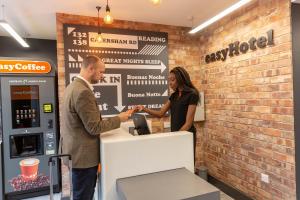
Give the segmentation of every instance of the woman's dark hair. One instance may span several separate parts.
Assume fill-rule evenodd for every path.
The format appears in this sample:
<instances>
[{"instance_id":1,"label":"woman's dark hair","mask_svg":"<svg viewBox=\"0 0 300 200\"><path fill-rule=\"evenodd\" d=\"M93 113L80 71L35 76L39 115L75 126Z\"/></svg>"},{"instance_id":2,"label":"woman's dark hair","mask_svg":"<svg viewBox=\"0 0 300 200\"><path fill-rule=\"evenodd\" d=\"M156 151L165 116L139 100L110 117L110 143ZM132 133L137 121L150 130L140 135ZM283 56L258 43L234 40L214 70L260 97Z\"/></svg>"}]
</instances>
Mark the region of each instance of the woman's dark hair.
<instances>
[{"instance_id":1,"label":"woman's dark hair","mask_svg":"<svg viewBox=\"0 0 300 200\"><path fill-rule=\"evenodd\" d=\"M187 87L190 88L194 89L194 90L197 94L199 97L199 92L196 87L195 87L191 81L190 77L188 73L183 67L178 66L174 68L169 72L174 74L178 85L178 87L187 88ZM178 88L177 89L178 91Z\"/></svg>"}]
</instances>

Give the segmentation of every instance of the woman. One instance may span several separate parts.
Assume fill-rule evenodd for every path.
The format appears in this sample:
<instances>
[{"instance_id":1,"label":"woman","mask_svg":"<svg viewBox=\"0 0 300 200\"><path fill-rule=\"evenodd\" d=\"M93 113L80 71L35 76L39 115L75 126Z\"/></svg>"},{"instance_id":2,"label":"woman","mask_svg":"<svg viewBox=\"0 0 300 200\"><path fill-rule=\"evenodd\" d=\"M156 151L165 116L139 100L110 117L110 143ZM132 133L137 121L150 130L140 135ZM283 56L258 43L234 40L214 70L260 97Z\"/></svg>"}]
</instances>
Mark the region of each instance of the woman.
<instances>
[{"instance_id":1,"label":"woman","mask_svg":"<svg viewBox=\"0 0 300 200\"><path fill-rule=\"evenodd\" d=\"M199 92L191 82L190 77L188 73L184 68L180 67L175 67L170 71L169 78L169 84L171 88L174 91L171 95L168 100L160 110L154 110L146 108L142 105L138 105L137 108L139 111L143 111L151 115L162 118L168 110L170 110L171 116L171 132L178 131L188 131L193 133L194 149L194 162L195 160L196 134L196 129L193 124L196 107L199 101Z\"/></svg>"}]
</instances>

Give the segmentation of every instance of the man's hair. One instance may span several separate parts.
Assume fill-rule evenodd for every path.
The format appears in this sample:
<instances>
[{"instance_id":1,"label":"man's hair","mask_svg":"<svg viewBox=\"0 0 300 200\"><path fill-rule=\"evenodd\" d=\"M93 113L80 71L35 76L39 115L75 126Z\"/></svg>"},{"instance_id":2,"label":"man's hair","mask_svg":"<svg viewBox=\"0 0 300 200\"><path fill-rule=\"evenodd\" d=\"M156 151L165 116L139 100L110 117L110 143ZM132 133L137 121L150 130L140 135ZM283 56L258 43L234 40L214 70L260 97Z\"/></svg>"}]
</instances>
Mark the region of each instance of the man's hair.
<instances>
[{"instance_id":1,"label":"man's hair","mask_svg":"<svg viewBox=\"0 0 300 200\"><path fill-rule=\"evenodd\" d=\"M90 56L87 56L83 59L82 64L82 68L86 68L90 65L93 65L100 61L101 61L99 57L92 55L88 55Z\"/></svg>"}]
</instances>

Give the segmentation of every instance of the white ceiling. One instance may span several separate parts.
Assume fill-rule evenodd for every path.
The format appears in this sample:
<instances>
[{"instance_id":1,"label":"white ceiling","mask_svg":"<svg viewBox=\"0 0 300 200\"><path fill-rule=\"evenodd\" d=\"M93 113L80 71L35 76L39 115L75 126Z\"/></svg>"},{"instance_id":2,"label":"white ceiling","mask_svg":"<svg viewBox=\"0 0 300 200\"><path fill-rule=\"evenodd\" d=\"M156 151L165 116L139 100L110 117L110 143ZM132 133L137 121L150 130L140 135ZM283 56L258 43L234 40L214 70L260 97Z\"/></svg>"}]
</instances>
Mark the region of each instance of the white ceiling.
<instances>
[{"instance_id":1,"label":"white ceiling","mask_svg":"<svg viewBox=\"0 0 300 200\"><path fill-rule=\"evenodd\" d=\"M4 18L24 37L47 39L56 39L56 22L55 13L57 12L81 15L90 16L97 16L97 11L95 7L98 5L103 6L102 10L100 12L100 16L103 17L105 13L104 8L106 4L106 0L34 0L0 0L0 3L5 5L4 14ZM192 22L189 18L194 17L193 24L197 25L238 1L239 0L162 0L161 5L157 6L153 5L149 0L109 0L112 14L115 19L162 24L171 25L192 27ZM0 36L7 35L0 27ZM3 13L1 9L0 14L0 20L2 17Z\"/></svg>"}]
</instances>

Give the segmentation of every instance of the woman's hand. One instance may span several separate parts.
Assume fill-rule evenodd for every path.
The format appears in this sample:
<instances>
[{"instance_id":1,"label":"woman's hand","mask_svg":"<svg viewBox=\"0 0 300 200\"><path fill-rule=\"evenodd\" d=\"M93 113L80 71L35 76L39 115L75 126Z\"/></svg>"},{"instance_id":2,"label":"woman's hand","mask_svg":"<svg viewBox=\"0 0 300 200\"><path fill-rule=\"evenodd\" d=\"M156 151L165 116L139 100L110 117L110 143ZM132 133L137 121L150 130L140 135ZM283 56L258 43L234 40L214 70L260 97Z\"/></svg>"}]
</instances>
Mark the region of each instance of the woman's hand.
<instances>
[{"instance_id":1,"label":"woman's hand","mask_svg":"<svg viewBox=\"0 0 300 200\"><path fill-rule=\"evenodd\" d=\"M126 113L128 113L130 116L135 113L141 111L140 109L141 109L145 108L141 105L136 105L138 106L135 106L131 109L127 110Z\"/></svg>"}]
</instances>

